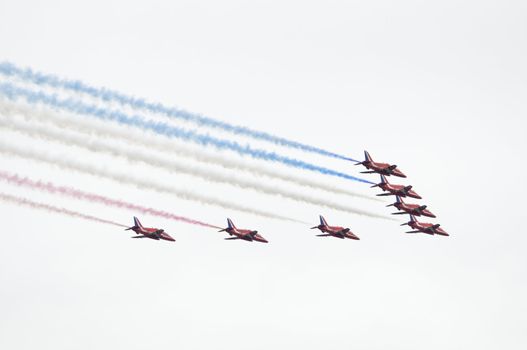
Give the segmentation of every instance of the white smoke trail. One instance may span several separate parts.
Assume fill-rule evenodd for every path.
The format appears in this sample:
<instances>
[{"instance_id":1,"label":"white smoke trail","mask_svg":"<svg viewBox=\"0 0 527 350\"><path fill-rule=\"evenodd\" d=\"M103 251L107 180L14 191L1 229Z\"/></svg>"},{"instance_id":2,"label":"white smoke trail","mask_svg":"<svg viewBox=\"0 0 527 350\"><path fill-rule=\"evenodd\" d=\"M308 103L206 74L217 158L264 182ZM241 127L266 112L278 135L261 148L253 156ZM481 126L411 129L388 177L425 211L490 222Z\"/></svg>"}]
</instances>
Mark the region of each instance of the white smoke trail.
<instances>
[{"instance_id":1,"label":"white smoke trail","mask_svg":"<svg viewBox=\"0 0 527 350\"><path fill-rule=\"evenodd\" d=\"M142 177L137 177L129 174L111 170L101 165L90 164L74 159L68 158L63 155L54 155L26 147L23 148L4 141L0 139L0 153L8 154L19 157L26 158L58 166L62 168L112 180L119 183L131 185L140 188L173 195L181 199L199 202L199 203L218 206L223 208L236 210L264 217L306 224L308 223L283 216L242 205L225 201L217 198L205 196L170 186L149 181Z\"/></svg>"},{"instance_id":2,"label":"white smoke trail","mask_svg":"<svg viewBox=\"0 0 527 350\"><path fill-rule=\"evenodd\" d=\"M72 81L55 76L38 72L34 72L30 69L22 69L8 62L0 62L0 73L10 76L14 76L33 83L39 86L49 86L72 91L78 94L84 94L107 102L120 104L124 106L128 106L135 110L146 110L150 112L167 116L170 119L174 118L183 121L187 121L202 126L220 129L238 135L242 135L250 137L254 139L263 140L279 145L290 148L294 148L348 161L354 161L353 159L312 145L305 144L284 138L267 132L255 130L244 126L230 124L230 123L193 113L188 112L178 108L163 106L162 104L149 102L143 99L124 95L124 94L104 88L97 88L86 84L80 81Z\"/></svg>"},{"instance_id":3,"label":"white smoke trail","mask_svg":"<svg viewBox=\"0 0 527 350\"><path fill-rule=\"evenodd\" d=\"M6 97L13 100L23 99L32 104L41 103L77 114L85 114L104 121L112 121L146 130L150 130L156 133L169 136L173 138L192 143L199 146L212 147L218 150L223 150L235 153L241 156L248 156L255 160L263 160L299 169L358 182L375 184L371 181L298 159L289 157L278 153L252 147L248 144L242 145L238 141L222 138L218 138L208 134L185 128L169 125L163 122L155 122L147 120L140 115L124 113L115 109L101 108L92 104L87 104L77 99L70 98L66 99L60 98L56 95L21 87L8 83L0 83L0 91Z\"/></svg>"},{"instance_id":4,"label":"white smoke trail","mask_svg":"<svg viewBox=\"0 0 527 350\"><path fill-rule=\"evenodd\" d=\"M176 173L181 173L204 179L209 181L231 185L246 189L252 189L262 193L279 196L297 201L341 211L373 217L385 217L352 207L283 189L261 182L241 178L198 166L193 166L186 162L160 156L156 153L146 151L141 148L119 145L114 142L107 142L74 135L63 130L52 129L39 123L32 123L22 122L16 118L0 116L0 127L22 132L31 136L43 138L49 141L72 145L100 153L106 153L112 156L122 157L129 162L142 162L148 165Z\"/></svg>"},{"instance_id":5,"label":"white smoke trail","mask_svg":"<svg viewBox=\"0 0 527 350\"><path fill-rule=\"evenodd\" d=\"M155 149L157 153L163 153L176 154L181 157L190 158L202 163L215 165L227 169L248 172L254 175L277 179L312 189L317 189L336 194L351 196L377 201L380 199L334 186L278 172L261 166L249 164L232 159L226 159L219 155L214 155L176 143L160 135L153 135L149 132L142 131L122 125L117 126L111 123L82 118L74 118L54 112L37 111L33 108L23 107L0 99L0 114L9 115L20 115L29 121L37 120L42 122L51 123L65 129L74 130L85 134L96 135L110 139L118 139L124 142L151 149Z\"/></svg>"}]
</instances>

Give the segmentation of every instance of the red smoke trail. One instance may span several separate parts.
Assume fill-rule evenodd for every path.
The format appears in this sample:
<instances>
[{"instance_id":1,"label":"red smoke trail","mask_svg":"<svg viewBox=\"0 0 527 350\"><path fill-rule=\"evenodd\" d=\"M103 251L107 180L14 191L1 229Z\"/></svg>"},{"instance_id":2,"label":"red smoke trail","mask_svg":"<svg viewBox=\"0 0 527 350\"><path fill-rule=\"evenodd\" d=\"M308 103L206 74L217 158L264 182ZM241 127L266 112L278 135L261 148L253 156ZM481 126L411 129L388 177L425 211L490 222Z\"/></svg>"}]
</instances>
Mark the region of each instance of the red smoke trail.
<instances>
[{"instance_id":1,"label":"red smoke trail","mask_svg":"<svg viewBox=\"0 0 527 350\"><path fill-rule=\"evenodd\" d=\"M89 193L69 187L59 186L49 182L35 181L27 178L23 178L15 174L10 174L6 172L0 171L0 179L16 185L44 191L51 193L55 193L76 198L77 199L100 203L110 206L129 209L134 211L174 220L180 221L192 224L213 228L222 228L210 224L184 217L172 214L171 213L118 200L95 194Z\"/></svg>"},{"instance_id":2,"label":"red smoke trail","mask_svg":"<svg viewBox=\"0 0 527 350\"><path fill-rule=\"evenodd\" d=\"M126 227L128 226L111 221L84 214L66 209L42 203L32 201L24 198L12 196L4 193L0 193L0 200L2 200L13 203L30 207L38 209L41 209L73 217L80 218L101 223L113 225L121 227Z\"/></svg>"}]
</instances>

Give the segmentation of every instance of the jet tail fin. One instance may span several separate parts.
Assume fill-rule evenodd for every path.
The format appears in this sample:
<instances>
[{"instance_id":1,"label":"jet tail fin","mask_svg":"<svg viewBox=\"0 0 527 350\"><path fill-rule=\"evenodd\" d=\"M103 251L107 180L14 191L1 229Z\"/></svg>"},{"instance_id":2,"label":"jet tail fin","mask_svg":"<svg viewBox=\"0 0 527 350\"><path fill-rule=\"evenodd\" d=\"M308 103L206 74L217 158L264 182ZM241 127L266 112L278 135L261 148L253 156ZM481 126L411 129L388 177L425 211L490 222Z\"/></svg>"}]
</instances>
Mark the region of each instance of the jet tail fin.
<instances>
[{"instance_id":1,"label":"jet tail fin","mask_svg":"<svg viewBox=\"0 0 527 350\"><path fill-rule=\"evenodd\" d=\"M320 225L324 226L328 226L328 225L325 219L322 215L319 215L320 223Z\"/></svg>"},{"instance_id":2,"label":"jet tail fin","mask_svg":"<svg viewBox=\"0 0 527 350\"><path fill-rule=\"evenodd\" d=\"M236 227L230 218L227 218L228 226L228 228L235 229L236 229Z\"/></svg>"},{"instance_id":3,"label":"jet tail fin","mask_svg":"<svg viewBox=\"0 0 527 350\"><path fill-rule=\"evenodd\" d=\"M134 216L134 226L129 227L124 230L133 230L141 228L143 228L138 218Z\"/></svg>"},{"instance_id":4,"label":"jet tail fin","mask_svg":"<svg viewBox=\"0 0 527 350\"><path fill-rule=\"evenodd\" d=\"M365 158L365 162L372 162L373 160L368 151L365 150L364 152Z\"/></svg>"},{"instance_id":5,"label":"jet tail fin","mask_svg":"<svg viewBox=\"0 0 527 350\"><path fill-rule=\"evenodd\" d=\"M143 228L143 227L138 218L134 216L134 226L139 228Z\"/></svg>"}]
</instances>

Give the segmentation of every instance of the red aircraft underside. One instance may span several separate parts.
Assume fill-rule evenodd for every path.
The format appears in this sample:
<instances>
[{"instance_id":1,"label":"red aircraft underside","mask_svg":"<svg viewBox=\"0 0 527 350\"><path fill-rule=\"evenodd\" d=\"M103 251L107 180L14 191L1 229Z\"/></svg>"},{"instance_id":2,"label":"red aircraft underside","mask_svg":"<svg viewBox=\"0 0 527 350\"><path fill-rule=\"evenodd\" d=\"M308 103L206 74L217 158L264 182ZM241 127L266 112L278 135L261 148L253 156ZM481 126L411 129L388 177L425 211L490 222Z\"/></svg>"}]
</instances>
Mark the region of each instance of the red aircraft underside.
<instances>
[{"instance_id":1,"label":"red aircraft underside","mask_svg":"<svg viewBox=\"0 0 527 350\"><path fill-rule=\"evenodd\" d=\"M436 217L433 213L426 209L427 207L426 205L422 205L405 203L399 196L396 196L396 202L387 206L387 207L391 206L395 207L402 212L391 213L393 215L404 214L410 214L416 216L425 216L434 218Z\"/></svg>"},{"instance_id":2,"label":"red aircraft underside","mask_svg":"<svg viewBox=\"0 0 527 350\"><path fill-rule=\"evenodd\" d=\"M134 236L131 238L148 238L156 240L161 240L174 241L176 240L172 237L162 229L153 228L149 228L143 227L138 218L134 216L134 226L130 227L124 230L132 230L140 236Z\"/></svg>"},{"instance_id":3,"label":"red aircraft underside","mask_svg":"<svg viewBox=\"0 0 527 350\"><path fill-rule=\"evenodd\" d=\"M391 175L406 178L406 176L403 172L398 169L396 165L391 165L387 163L383 163L375 162L373 160L367 151L364 151L365 157L365 161L356 163L356 165L362 165L372 171L364 171L360 173L376 173L387 176Z\"/></svg>"},{"instance_id":4,"label":"red aircraft underside","mask_svg":"<svg viewBox=\"0 0 527 350\"><path fill-rule=\"evenodd\" d=\"M219 231L220 232L228 232L231 237L225 238L225 240L234 240L239 239L247 241L256 241L264 243L268 243L268 241L260 235L259 236L258 231L245 229L239 229L233 224L232 220L228 218L227 220L228 224L228 227Z\"/></svg>"},{"instance_id":5,"label":"red aircraft underside","mask_svg":"<svg viewBox=\"0 0 527 350\"><path fill-rule=\"evenodd\" d=\"M322 237L330 236L342 239L346 238L355 240L359 240L361 239L357 236L347 228L336 226L329 226L323 216L320 215L320 224L311 228L312 229L318 229L324 233L315 236Z\"/></svg>"},{"instance_id":6,"label":"red aircraft underside","mask_svg":"<svg viewBox=\"0 0 527 350\"><path fill-rule=\"evenodd\" d=\"M409 231L406 233L423 233L433 235L438 234L436 235L449 236L448 232L447 234L442 228L441 229L439 224L425 223L417 221L413 215L410 215L411 219L412 220L408 222L401 225L401 226L406 225L410 226L413 230L414 231Z\"/></svg>"},{"instance_id":7,"label":"red aircraft underside","mask_svg":"<svg viewBox=\"0 0 527 350\"><path fill-rule=\"evenodd\" d=\"M384 191L389 193L378 194L377 196L385 196L394 195L402 197L410 197L418 199L423 198L414 191L412 190L412 186L408 186L392 184L389 183L384 175L381 175L381 183L377 184L370 187L379 187Z\"/></svg>"}]
</instances>

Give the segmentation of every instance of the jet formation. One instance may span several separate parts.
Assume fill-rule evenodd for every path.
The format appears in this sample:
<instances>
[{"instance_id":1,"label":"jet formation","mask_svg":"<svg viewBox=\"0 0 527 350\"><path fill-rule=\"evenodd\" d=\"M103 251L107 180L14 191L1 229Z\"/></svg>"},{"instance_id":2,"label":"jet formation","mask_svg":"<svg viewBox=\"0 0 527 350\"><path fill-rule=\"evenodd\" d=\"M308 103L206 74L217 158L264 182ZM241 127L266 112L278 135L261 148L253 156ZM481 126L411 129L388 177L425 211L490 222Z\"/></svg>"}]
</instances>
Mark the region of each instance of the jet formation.
<instances>
[{"instance_id":1,"label":"jet formation","mask_svg":"<svg viewBox=\"0 0 527 350\"><path fill-rule=\"evenodd\" d=\"M375 162L367 151L364 151L365 156L365 160L355 164L365 166L368 170L360 173L376 173L380 175L381 182L370 187L379 188L384 192L376 195L379 196L395 196L396 201L386 207L395 207L398 211L391 215L403 215L408 214L411 220L400 225L403 226L408 225L412 230L405 233L422 233L432 235L450 236L438 224L419 222L415 216L424 216L432 218L437 217L428 209L427 205L423 205L408 203L404 202L402 198L408 197L418 199L423 199L413 190L413 186L409 185L392 184L387 180L386 176L393 176L405 178L407 177L397 166L386 163ZM223 239L228 240L241 240L252 242L268 243L268 241L255 230L247 229L240 229L236 227L231 219L227 217L227 227L218 231L228 233L230 236ZM338 226L330 226L321 214L319 217L319 225L310 228L317 229L322 233L315 236L320 237L332 237L343 239L360 240L360 238L350 230L350 228ZM138 218L134 216L134 226L128 228L125 230L132 230L138 235L131 238L148 238L156 240L160 240L175 241L176 240L162 229L143 227Z\"/></svg>"},{"instance_id":2,"label":"jet formation","mask_svg":"<svg viewBox=\"0 0 527 350\"><path fill-rule=\"evenodd\" d=\"M392 165L385 163L374 162L372 158L368 152L364 150L365 160L361 162L357 162L356 165L363 165L369 170L360 173L375 173L380 174L381 182L370 187L378 187L384 191L376 196L387 196L394 195L396 198L396 202L387 206L393 206L400 211L391 215L410 214L410 221L400 226L409 225L413 230L406 233L423 233L431 235L436 235L449 236L449 234L442 229L439 224L425 223L417 221L416 216L425 216L435 218L436 216L424 205L405 203L401 197L409 197L417 199L422 199L422 197L416 193L411 185L398 185L389 183L386 177L391 175L406 178L406 175L398 169L396 165Z\"/></svg>"}]
</instances>

